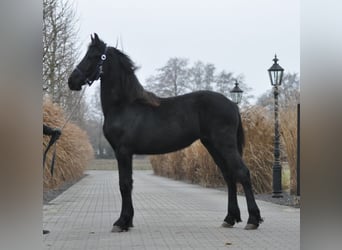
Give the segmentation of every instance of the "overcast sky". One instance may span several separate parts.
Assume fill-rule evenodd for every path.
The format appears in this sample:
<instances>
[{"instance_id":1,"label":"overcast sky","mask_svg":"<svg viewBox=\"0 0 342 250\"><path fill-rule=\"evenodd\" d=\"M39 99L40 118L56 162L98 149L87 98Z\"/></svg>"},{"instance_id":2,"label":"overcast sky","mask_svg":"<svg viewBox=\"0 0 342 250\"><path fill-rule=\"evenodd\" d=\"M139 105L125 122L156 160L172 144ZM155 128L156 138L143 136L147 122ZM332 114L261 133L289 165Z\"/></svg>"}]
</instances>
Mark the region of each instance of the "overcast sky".
<instances>
[{"instance_id":1,"label":"overcast sky","mask_svg":"<svg viewBox=\"0 0 342 250\"><path fill-rule=\"evenodd\" d=\"M214 64L218 72L222 70L244 75L246 84L253 89L252 94L258 96L271 88L267 71L273 62L275 52L279 59L279 64L289 73L300 72L299 49L299 0L188 0L75 0L80 29L80 39L82 51L82 56L90 40L90 34L96 32L108 45L115 46L118 37L122 38L124 51L140 68L136 74L143 85L147 77L156 73L156 69L164 66L170 57L183 57L190 59L190 65L197 60Z\"/></svg>"}]
</instances>

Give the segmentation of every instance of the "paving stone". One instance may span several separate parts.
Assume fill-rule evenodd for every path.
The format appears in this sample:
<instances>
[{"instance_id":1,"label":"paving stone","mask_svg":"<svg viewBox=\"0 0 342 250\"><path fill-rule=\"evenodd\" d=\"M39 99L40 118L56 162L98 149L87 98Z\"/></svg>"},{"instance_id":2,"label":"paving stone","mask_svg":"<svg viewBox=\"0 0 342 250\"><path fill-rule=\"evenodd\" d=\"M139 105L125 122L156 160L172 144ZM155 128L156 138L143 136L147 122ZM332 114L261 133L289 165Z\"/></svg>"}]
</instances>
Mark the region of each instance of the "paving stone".
<instances>
[{"instance_id":1,"label":"paving stone","mask_svg":"<svg viewBox=\"0 0 342 250\"><path fill-rule=\"evenodd\" d=\"M233 228L224 228L220 226L227 212L227 193L219 190L206 188L153 175L152 171L134 171L133 205L135 209L134 226L129 232L119 233L111 233L112 224L119 217L121 206L121 199L119 188L117 171L101 171L87 171L87 176L43 207L43 229L51 230L49 234L43 236L45 249L61 249L65 250L74 249L87 249L91 250L100 249L144 249L148 250L173 249L284 249L300 249L300 209L275 204L257 200L258 205L265 220L258 230L243 230L248 217L245 197L237 196L243 222L238 224Z\"/></svg>"}]
</instances>

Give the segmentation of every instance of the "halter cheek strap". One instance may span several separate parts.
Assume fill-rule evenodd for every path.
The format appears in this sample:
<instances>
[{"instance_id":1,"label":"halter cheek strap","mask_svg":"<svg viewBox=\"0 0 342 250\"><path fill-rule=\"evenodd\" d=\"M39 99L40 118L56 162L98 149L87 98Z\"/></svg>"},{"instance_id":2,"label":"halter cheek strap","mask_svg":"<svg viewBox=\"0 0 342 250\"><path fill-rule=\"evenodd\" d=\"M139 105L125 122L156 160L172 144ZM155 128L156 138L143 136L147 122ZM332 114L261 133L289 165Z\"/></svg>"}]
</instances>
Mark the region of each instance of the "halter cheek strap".
<instances>
[{"instance_id":1,"label":"halter cheek strap","mask_svg":"<svg viewBox=\"0 0 342 250\"><path fill-rule=\"evenodd\" d=\"M106 45L104 53L102 54L94 72L92 73L90 77L86 77L84 73L80 70L78 66L77 65L76 69L80 74L84 76L85 80L85 83L91 86L94 81L99 79L103 74L103 63L106 59L107 58L106 54L107 54L108 47Z\"/></svg>"},{"instance_id":2,"label":"halter cheek strap","mask_svg":"<svg viewBox=\"0 0 342 250\"><path fill-rule=\"evenodd\" d=\"M106 45L104 53L101 56L101 58L97 66L98 70L97 70L98 72L95 80L99 79L103 74L103 63L106 59L107 58L106 54L107 54L108 47ZM91 85L90 83L89 85Z\"/></svg>"}]
</instances>

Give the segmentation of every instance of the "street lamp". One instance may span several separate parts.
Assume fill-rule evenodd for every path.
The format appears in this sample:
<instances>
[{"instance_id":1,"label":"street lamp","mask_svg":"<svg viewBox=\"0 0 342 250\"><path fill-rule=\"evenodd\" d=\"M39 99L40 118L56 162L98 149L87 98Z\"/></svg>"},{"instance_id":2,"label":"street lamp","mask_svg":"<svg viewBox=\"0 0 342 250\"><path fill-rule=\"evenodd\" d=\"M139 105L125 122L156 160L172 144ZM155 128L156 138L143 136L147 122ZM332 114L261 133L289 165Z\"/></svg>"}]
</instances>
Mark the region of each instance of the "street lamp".
<instances>
[{"instance_id":1,"label":"street lamp","mask_svg":"<svg viewBox=\"0 0 342 250\"><path fill-rule=\"evenodd\" d=\"M278 105L278 98L279 92L278 87L282 84L283 73L284 69L277 63L278 61L276 54L273 60L274 64L268 70L269 75L274 94L274 108L275 124L274 128L275 128L274 149L274 153L273 176L273 193L272 197L278 198L282 197L282 182L281 184L282 168L280 162L280 139L279 128Z\"/></svg>"},{"instance_id":2,"label":"street lamp","mask_svg":"<svg viewBox=\"0 0 342 250\"><path fill-rule=\"evenodd\" d=\"M233 102L236 102L234 103L239 104L241 102L242 96L243 91L239 88L239 85L237 80L235 80L235 87L230 91Z\"/></svg>"}]
</instances>

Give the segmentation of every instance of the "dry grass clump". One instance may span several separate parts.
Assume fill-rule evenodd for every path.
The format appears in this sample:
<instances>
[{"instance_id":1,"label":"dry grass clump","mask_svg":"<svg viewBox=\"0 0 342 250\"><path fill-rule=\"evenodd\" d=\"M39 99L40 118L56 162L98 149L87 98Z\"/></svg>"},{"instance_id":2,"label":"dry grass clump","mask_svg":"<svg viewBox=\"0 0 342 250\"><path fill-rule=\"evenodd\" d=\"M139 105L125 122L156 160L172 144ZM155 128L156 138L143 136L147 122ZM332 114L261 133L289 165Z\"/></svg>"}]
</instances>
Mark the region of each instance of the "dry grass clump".
<instances>
[{"instance_id":1,"label":"dry grass clump","mask_svg":"<svg viewBox=\"0 0 342 250\"><path fill-rule=\"evenodd\" d=\"M209 187L214 187L223 186L225 182L220 171L207 151L200 141L196 141L190 146L182 150L177 151L172 153L152 156L150 157L150 161L155 174L179 180L187 180L193 183L198 183L204 186Z\"/></svg>"},{"instance_id":2,"label":"dry grass clump","mask_svg":"<svg viewBox=\"0 0 342 250\"><path fill-rule=\"evenodd\" d=\"M250 170L253 187L256 193L264 193L271 192L272 184L273 145L273 122L266 116L267 112L263 109L259 107L254 107L248 109L243 112L242 117L246 140L246 144L244 150L244 161ZM193 183L198 183L207 187L217 187L226 185L220 171L207 151L200 141L197 141L189 147L180 151L168 154L154 156L150 157L151 164L155 174L177 179L186 179ZM241 186L239 190L241 191Z\"/></svg>"},{"instance_id":3,"label":"dry grass clump","mask_svg":"<svg viewBox=\"0 0 342 250\"><path fill-rule=\"evenodd\" d=\"M280 117L281 119L280 124L281 128L280 130L282 142L286 151L287 160L290 168L290 193L296 193L297 189L297 112L296 107L294 107L283 112L282 112Z\"/></svg>"},{"instance_id":4,"label":"dry grass clump","mask_svg":"<svg viewBox=\"0 0 342 250\"><path fill-rule=\"evenodd\" d=\"M190 178L193 183L198 183L203 186L208 187L220 187L226 185L220 170L216 165L214 161L210 155L207 150L199 140L198 140L185 150L185 155L186 162L185 167L187 174Z\"/></svg>"},{"instance_id":5,"label":"dry grass clump","mask_svg":"<svg viewBox=\"0 0 342 250\"><path fill-rule=\"evenodd\" d=\"M245 135L245 145L243 154L243 158L250 171L253 189L257 193L268 193L272 191L272 176L273 154L274 129L273 120L267 116L267 111L261 107L254 106L247 109L241 114Z\"/></svg>"},{"instance_id":6,"label":"dry grass clump","mask_svg":"<svg viewBox=\"0 0 342 250\"><path fill-rule=\"evenodd\" d=\"M185 154L183 150L182 150L171 153L159 155L151 156L150 159L151 164L155 173L155 174L180 180L185 179L185 174L183 166L184 164L184 156Z\"/></svg>"},{"instance_id":7,"label":"dry grass clump","mask_svg":"<svg viewBox=\"0 0 342 250\"><path fill-rule=\"evenodd\" d=\"M49 170L54 149L54 144L50 149L47 155L43 175L43 183L45 189L52 189L57 187L67 181L72 181L81 177L86 166L93 157L93 149L88 139L87 133L74 124L68 122L64 128L61 135L56 144L56 154L54 170L54 174L52 177ZM43 123L51 127L57 127L61 128L65 122L64 114L61 108L57 105L46 99L43 103ZM51 137L43 135L43 153Z\"/></svg>"}]
</instances>

